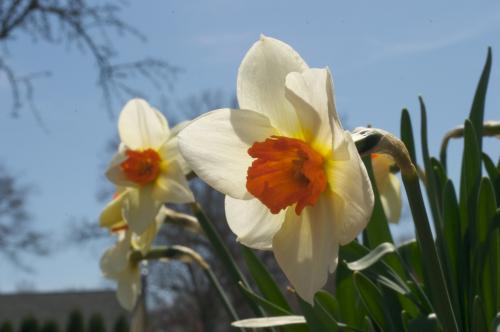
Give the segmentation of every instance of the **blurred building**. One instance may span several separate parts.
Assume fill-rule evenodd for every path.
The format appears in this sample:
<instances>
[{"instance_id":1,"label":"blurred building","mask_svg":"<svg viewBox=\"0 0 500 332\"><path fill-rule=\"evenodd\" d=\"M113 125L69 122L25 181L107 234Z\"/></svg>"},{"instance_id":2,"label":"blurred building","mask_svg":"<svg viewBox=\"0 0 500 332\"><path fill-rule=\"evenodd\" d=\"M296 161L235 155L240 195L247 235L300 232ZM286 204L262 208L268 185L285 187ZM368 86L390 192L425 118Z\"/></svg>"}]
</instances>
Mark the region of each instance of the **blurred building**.
<instances>
[{"instance_id":1,"label":"blurred building","mask_svg":"<svg viewBox=\"0 0 500 332\"><path fill-rule=\"evenodd\" d=\"M126 318L129 322L129 313L121 307L117 301L115 292L110 290L99 290L97 291L73 291L42 293L43 292L30 292L6 294L0 294L0 325L5 321L10 321L16 328L25 317L31 316L35 318L41 323L45 321L52 320L58 324L61 331L64 331L69 317L70 313L76 310L80 311L86 323L92 315L97 313L101 315L105 324L106 331L113 331L114 324L120 319Z\"/></svg>"}]
</instances>

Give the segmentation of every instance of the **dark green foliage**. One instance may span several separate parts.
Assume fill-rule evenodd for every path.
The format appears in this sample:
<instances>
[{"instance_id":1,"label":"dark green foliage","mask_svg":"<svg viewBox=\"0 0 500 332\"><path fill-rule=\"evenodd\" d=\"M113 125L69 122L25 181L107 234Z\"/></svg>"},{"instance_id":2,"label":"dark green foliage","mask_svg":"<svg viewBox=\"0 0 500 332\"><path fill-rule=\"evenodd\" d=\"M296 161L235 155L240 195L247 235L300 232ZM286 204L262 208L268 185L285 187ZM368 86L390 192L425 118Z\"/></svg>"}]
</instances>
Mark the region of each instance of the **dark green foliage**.
<instances>
[{"instance_id":1,"label":"dark green foliage","mask_svg":"<svg viewBox=\"0 0 500 332\"><path fill-rule=\"evenodd\" d=\"M126 317L122 315L123 316L118 317L114 323L113 328L113 332L129 332L129 325Z\"/></svg>"},{"instance_id":2,"label":"dark green foliage","mask_svg":"<svg viewBox=\"0 0 500 332\"><path fill-rule=\"evenodd\" d=\"M18 331L21 332L39 332L39 328L38 321L36 318L32 316L28 316L23 319L20 324Z\"/></svg>"},{"instance_id":3,"label":"dark green foliage","mask_svg":"<svg viewBox=\"0 0 500 332\"><path fill-rule=\"evenodd\" d=\"M98 313L93 313L89 319L87 331L90 332L106 332L105 324L102 315Z\"/></svg>"},{"instance_id":4,"label":"dark green foliage","mask_svg":"<svg viewBox=\"0 0 500 332\"><path fill-rule=\"evenodd\" d=\"M14 332L14 329L11 322L9 321L4 321L0 326L0 332Z\"/></svg>"},{"instance_id":5,"label":"dark green foliage","mask_svg":"<svg viewBox=\"0 0 500 332\"><path fill-rule=\"evenodd\" d=\"M83 332L85 331L84 324L84 319L82 314L80 310L74 309L69 315L65 331L68 332Z\"/></svg>"},{"instance_id":6,"label":"dark green foliage","mask_svg":"<svg viewBox=\"0 0 500 332\"><path fill-rule=\"evenodd\" d=\"M48 321L45 321L40 330L40 332L59 332L60 330L56 322L52 320Z\"/></svg>"}]
</instances>

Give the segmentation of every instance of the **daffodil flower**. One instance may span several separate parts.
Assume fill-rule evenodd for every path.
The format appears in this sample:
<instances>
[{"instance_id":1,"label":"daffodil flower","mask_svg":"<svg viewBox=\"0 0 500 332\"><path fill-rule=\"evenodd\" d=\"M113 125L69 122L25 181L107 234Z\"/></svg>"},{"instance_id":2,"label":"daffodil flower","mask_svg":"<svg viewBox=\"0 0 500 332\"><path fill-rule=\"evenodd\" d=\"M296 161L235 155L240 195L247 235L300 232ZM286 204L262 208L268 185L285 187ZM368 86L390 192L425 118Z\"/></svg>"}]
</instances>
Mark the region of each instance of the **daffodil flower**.
<instances>
[{"instance_id":1,"label":"daffodil flower","mask_svg":"<svg viewBox=\"0 0 500 332\"><path fill-rule=\"evenodd\" d=\"M259 249L272 249L278 263L300 296L312 304L314 294L327 282L328 274L337 269L338 247L351 242L366 225L373 209L374 197L367 173L349 133L343 130L335 109L332 80L328 69L309 68L299 55L288 45L278 40L263 36L251 48L240 65L237 82L237 94L240 110L221 109L210 112L192 121L179 135L179 145L181 152L196 174L213 187L226 195L225 202L226 216L230 227L243 245Z\"/></svg>"},{"instance_id":2,"label":"daffodil flower","mask_svg":"<svg viewBox=\"0 0 500 332\"><path fill-rule=\"evenodd\" d=\"M179 153L177 145L177 133L184 124L170 130L166 118L142 99L132 99L126 104L119 117L118 126L121 143L107 170L106 175L114 184L128 189L127 194L122 204L123 208L122 214L132 231L137 234L142 234L153 221L163 203L167 202L176 203L185 203L194 201L193 195L189 188L185 175L189 172L187 165Z\"/></svg>"},{"instance_id":3,"label":"daffodil flower","mask_svg":"<svg viewBox=\"0 0 500 332\"><path fill-rule=\"evenodd\" d=\"M400 182L396 175L390 169L395 166L395 162L391 156L386 154L372 154L371 157L375 180L380 196L380 198L387 220L392 223L397 223L401 216L402 205L401 194L401 187Z\"/></svg>"},{"instance_id":4,"label":"daffodil flower","mask_svg":"<svg viewBox=\"0 0 500 332\"><path fill-rule=\"evenodd\" d=\"M111 233L118 235L118 242L106 251L101 258L100 264L101 270L104 276L117 282L117 297L120 304L127 310L132 310L141 291L141 278L139 262L130 261L130 255L133 250L140 250L144 255L149 251L162 222L161 218L156 218L140 236L129 230L128 225L121 215L122 208L121 206L127 197L129 190L124 189L118 192L113 199L104 209L100 217L100 226L109 229Z\"/></svg>"}]
</instances>

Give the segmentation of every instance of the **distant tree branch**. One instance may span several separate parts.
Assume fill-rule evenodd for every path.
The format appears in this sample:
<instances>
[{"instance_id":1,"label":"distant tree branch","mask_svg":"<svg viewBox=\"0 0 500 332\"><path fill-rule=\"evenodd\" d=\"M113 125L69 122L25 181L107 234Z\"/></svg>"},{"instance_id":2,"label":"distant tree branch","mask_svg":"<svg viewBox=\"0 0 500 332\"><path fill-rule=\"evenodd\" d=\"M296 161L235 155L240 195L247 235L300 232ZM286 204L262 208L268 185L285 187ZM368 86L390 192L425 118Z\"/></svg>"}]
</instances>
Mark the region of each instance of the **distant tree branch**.
<instances>
[{"instance_id":1,"label":"distant tree branch","mask_svg":"<svg viewBox=\"0 0 500 332\"><path fill-rule=\"evenodd\" d=\"M17 33L23 32L35 40L41 40L50 44L69 44L76 43L82 51L89 51L97 66L97 82L109 113L113 115L114 101L123 102L125 98L135 96L146 96L137 86L129 81L131 77L143 79L158 90L162 89L164 83L170 89L179 69L160 59L147 57L147 58L125 63L115 63L116 52L112 40L108 35L112 31L122 35L131 35L144 41L147 39L135 28L120 18L117 14L121 8L122 4L102 3L94 5L85 0L12 0L8 1L0 1L0 45L12 40ZM33 79L25 79L31 75L25 75L23 83L17 73L7 62L5 55L0 55L0 72L3 72L11 87L11 92L13 103L12 112L15 116L23 106L23 98L20 89L26 90L27 99L33 111L37 114L33 101Z\"/></svg>"}]
</instances>

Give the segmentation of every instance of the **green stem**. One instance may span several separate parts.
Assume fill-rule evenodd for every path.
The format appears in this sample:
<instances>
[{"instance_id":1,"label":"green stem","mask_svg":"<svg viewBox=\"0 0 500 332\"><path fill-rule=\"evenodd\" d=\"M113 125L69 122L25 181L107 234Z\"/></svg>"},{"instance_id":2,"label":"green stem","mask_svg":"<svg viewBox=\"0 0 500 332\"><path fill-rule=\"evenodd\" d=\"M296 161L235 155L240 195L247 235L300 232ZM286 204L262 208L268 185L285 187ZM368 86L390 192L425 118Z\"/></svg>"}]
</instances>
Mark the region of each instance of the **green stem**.
<instances>
[{"instance_id":1,"label":"green stem","mask_svg":"<svg viewBox=\"0 0 500 332\"><path fill-rule=\"evenodd\" d=\"M186 247L173 245L175 246L155 248L144 255L139 251L132 252L131 259L136 260L147 260L172 259L189 260L195 263L204 270L203 271L217 292L227 312L233 321L240 320L236 312L224 290L210 266L198 253L191 249ZM240 330L245 331L245 328Z\"/></svg>"}]
</instances>

